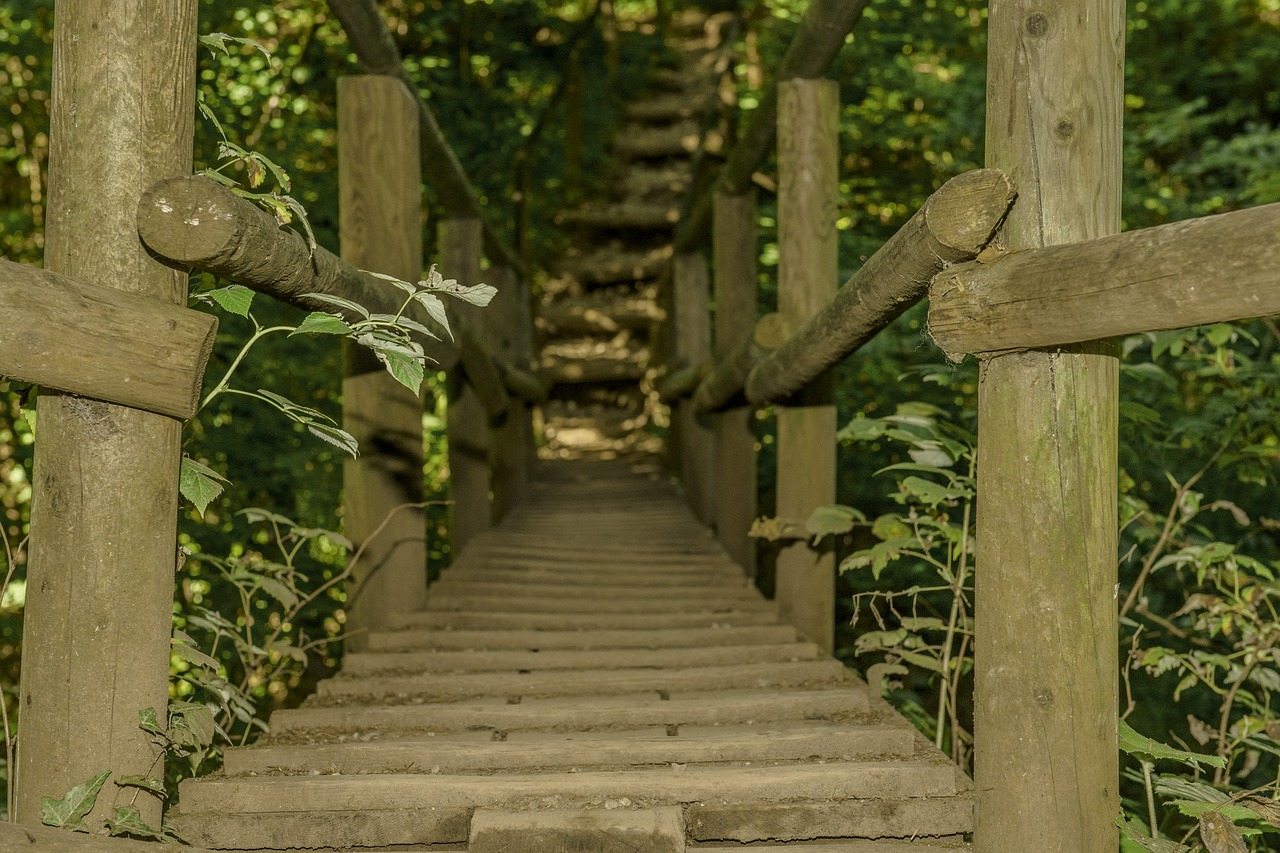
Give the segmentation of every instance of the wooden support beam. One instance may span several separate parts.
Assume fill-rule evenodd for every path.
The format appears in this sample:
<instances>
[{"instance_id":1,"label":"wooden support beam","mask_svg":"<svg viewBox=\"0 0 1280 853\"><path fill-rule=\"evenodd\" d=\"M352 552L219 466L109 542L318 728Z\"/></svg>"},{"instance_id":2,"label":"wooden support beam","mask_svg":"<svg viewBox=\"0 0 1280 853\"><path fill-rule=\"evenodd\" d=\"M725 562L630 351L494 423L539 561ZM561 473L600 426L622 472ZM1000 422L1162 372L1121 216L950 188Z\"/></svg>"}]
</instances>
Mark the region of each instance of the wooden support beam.
<instances>
[{"instance_id":1,"label":"wooden support beam","mask_svg":"<svg viewBox=\"0 0 1280 853\"><path fill-rule=\"evenodd\" d=\"M492 437L490 433L490 414L478 395L474 385L466 381L468 372L464 363L462 371L450 375L446 430L449 452L449 479L452 504L450 529L452 552L456 558L472 538L492 526L490 452ZM474 218L447 219L439 225L440 267L447 276L469 285L481 281L482 229L480 220ZM448 306L451 324L466 324L477 320L479 309L454 302Z\"/></svg>"},{"instance_id":2,"label":"wooden support beam","mask_svg":"<svg viewBox=\"0 0 1280 853\"><path fill-rule=\"evenodd\" d=\"M861 17L870 0L812 0L806 8L799 27L775 73L774 80L815 79L824 73ZM754 173L771 152L774 144L779 113L779 97L776 84L767 86L758 106L751 112L751 119L728 156L715 185L715 191L733 195L745 194L751 187ZM687 251L704 240L711 224L714 191L700 196L692 213L683 223L676 240L676 252Z\"/></svg>"},{"instance_id":3,"label":"wooden support beam","mask_svg":"<svg viewBox=\"0 0 1280 853\"><path fill-rule=\"evenodd\" d=\"M144 194L138 207L137 226L143 243L163 261L179 268L204 270L304 309L343 314L350 321L361 317L324 301L307 298L307 293L324 293L354 301L372 312L395 314L404 303L405 293L387 282L375 278L319 246L312 254L305 239L294 230L280 228L272 215L208 178L187 176L160 181ZM415 336L440 369L448 369L458 362L458 345L418 303L412 301L405 315L437 332L439 340ZM417 281L422 273L420 268L404 280Z\"/></svg>"},{"instance_id":4,"label":"wooden support beam","mask_svg":"<svg viewBox=\"0 0 1280 853\"><path fill-rule=\"evenodd\" d=\"M759 338L760 323L770 324L778 321L756 321L758 302L756 227L756 204L753 192L736 195L717 193L714 198L713 256L713 289L716 307L714 319L715 357L723 364L743 365L757 354L750 344L745 359L734 358L735 343L750 333L754 345L767 346L771 338L766 334ZM714 526L719 542L750 578L756 577L756 542L747 535L757 514L757 476L754 408L743 404L719 413L714 420L715 442L714 481L718 486ZM704 392L711 380L708 376L695 392L694 404L701 411L715 410L720 402L714 386ZM746 372L729 383L740 388Z\"/></svg>"},{"instance_id":5,"label":"wooden support beam","mask_svg":"<svg viewBox=\"0 0 1280 853\"><path fill-rule=\"evenodd\" d=\"M933 278L950 264L974 258L988 244L1013 202L1016 193L1011 180L1000 170L984 169L966 173L948 181L841 287L834 299L752 370L746 384L747 399L758 405L787 397L859 348L925 295Z\"/></svg>"},{"instance_id":6,"label":"wooden support beam","mask_svg":"<svg viewBox=\"0 0 1280 853\"><path fill-rule=\"evenodd\" d=\"M347 586L347 649L362 650L368 640L365 631L387 628L397 613L419 609L426 599L426 523L423 509L401 507L424 501L422 404L420 398L397 382L367 349L344 340L343 427L359 441L362 456L344 463L344 524L347 537L366 549ZM422 203L418 162L417 115L411 97L398 80L385 76L340 77L338 84L340 231L342 258L352 265L410 281L418 279L423 267L421 231ZM386 528L371 542L367 541L390 515Z\"/></svg>"},{"instance_id":7,"label":"wooden support beam","mask_svg":"<svg viewBox=\"0 0 1280 853\"><path fill-rule=\"evenodd\" d=\"M367 73L392 76L402 81L413 95L419 118L421 168L441 205L452 218L475 218L482 221L485 251L494 261L513 268L523 275L527 273L518 255L484 217L478 196L446 138L433 112L417 93L417 86L403 66L402 59L375 0L329 0L329 6L341 23L360 65Z\"/></svg>"},{"instance_id":8,"label":"wooden support beam","mask_svg":"<svg viewBox=\"0 0 1280 853\"><path fill-rule=\"evenodd\" d=\"M674 355L680 362L709 366L711 354L710 281L706 258L701 253L675 254L672 264ZM673 427L678 430L679 467L685 493L698 519L709 526L713 521L715 490L713 479L714 448L712 431L709 425L702 422L686 393L675 405Z\"/></svg>"},{"instance_id":9,"label":"wooden support beam","mask_svg":"<svg viewBox=\"0 0 1280 853\"><path fill-rule=\"evenodd\" d=\"M788 339L791 329L787 317L774 311L760 318L742 339L726 353L710 372L704 377L694 393L694 403L699 410L705 412L718 412L724 409L747 405L744 391L746 381L753 368L765 359Z\"/></svg>"},{"instance_id":10,"label":"wooden support beam","mask_svg":"<svg viewBox=\"0 0 1280 853\"><path fill-rule=\"evenodd\" d=\"M163 725L167 706L182 425L178 419L70 395L50 393L39 395L21 674L14 821L39 824L42 796L59 796L105 769L114 771L85 822L98 827L116 803L133 803L147 824L160 826L161 800L142 788L118 788L115 781L127 775L163 777L163 751L137 724L140 709L155 708ZM138 241L134 214L143 191L159 178L191 173L195 102L196 0L58 0L54 37L45 269L77 280L103 283L169 305L185 306L187 277L154 261Z\"/></svg>"},{"instance_id":11,"label":"wooden support beam","mask_svg":"<svg viewBox=\"0 0 1280 853\"><path fill-rule=\"evenodd\" d=\"M979 384L975 713L976 853L1017 850L1076 853L1115 849L1119 807L1117 741L1117 454L1118 368L1112 344L1090 343L1062 352L1027 352L994 357L982 363ZM1003 0L990 5L986 148L988 165L1009 172L1021 194L998 239L998 247L1016 250L1089 240L1119 231L1120 214L1125 8L1124 0ZM1043 282L1025 280L1027 296L1037 293Z\"/></svg>"},{"instance_id":12,"label":"wooden support beam","mask_svg":"<svg viewBox=\"0 0 1280 853\"><path fill-rule=\"evenodd\" d=\"M9 328L21 332L0 337L0 370L7 376L57 390L183 419L192 418L198 407L204 370L213 345L218 320L211 315L108 287L89 285L53 272L0 259L0 314Z\"/></svg>"},{"instance_id":13,"label":"wooden support beam","mask_svg":"<svg viewBox=\"0 0 1280 853\"><path fill-rule=\"evenodd\" d=\"M1103 237L1091 241L1012 252L985 263L972 263L950 268L938 276L930 292L929 333L953 361L965 354L1057 346L1090 340L1218 322L1227 322L1280 313L1280 291L1275 272L1280 266L1280 204L1274 204Z\"/></svg>"},{"instance_id":14,"label":"wooden support beam","mask_svg":"<svg viewBox=\"0 0 1280 853\"><path fill-rule=\"evenodd\" d=\"M656 382L656 389L661 400L670 405L677 404L692 395L711 372L713 364L710 358L664 373Z\"/></svg>"},{"instance_id":15,"label":"wooden support beam","mask_svg":"<svg viewBox=\"0 0 1280 853\"><path fill-rule=\"evenodd\" d=\"M510 400L502 424L494 430L492 459L493 511L494 522L500 521L512 508L520 503L526 493L536 455L531 406L546 401L546 389L530 373L507 368L501 377L516 397ZM531 365L534 354L531 296L527 285L508 267L494 267L488 271L489 281L498 291L493 300L486 308L485 340L493 352L502 355L506 364Z\"/></svg>"},{"instance_id":16,"label":"wooden support beam","mask_svg":"<svg viewBox=\"0 0 1280 853\"><path fill-rule=\"evenodd\" d=\"M490 424L498 424L507 416L509 401L504 381L495 360L489 353L476 332L460 317L456 323L450 322L459 327L455 334L459 339L462 377L475 395Z\"/></svg>"},{"instance_id":17,"label":"wooden support beam","mask_svg":"<svg viewBox=\"0 0 1280 853\"><path fill-rule=\"evenodd\" d=\"M778 149L780 184L778 203L779 241L778 309L793 326L801 326L831 301L837 282L837 241L834 215L838 181L838 84L827 80L792 80L779 84ZM834 503L836 482L836 417L830 375L808 384L802 394L777 408L776 516L783 518L807 518L815 507ZM835 568L833 553L815 551L804 541L785 546L777 556L776 597L782 618L794 625L803 636L829 652L833 648Z\"/></svg>"}]
</instances>

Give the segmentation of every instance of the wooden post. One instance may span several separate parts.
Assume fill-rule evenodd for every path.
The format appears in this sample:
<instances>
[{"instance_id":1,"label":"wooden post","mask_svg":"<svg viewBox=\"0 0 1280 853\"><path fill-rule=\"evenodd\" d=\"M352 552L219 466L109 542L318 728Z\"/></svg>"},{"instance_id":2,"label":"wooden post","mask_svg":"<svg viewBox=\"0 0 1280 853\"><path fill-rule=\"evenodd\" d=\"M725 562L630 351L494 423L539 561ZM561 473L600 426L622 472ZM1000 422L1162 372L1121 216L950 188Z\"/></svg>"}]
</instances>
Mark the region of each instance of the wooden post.
<instances>
[{"instance_id":1,"label":"wooden post","mask_svg":"<svg viewBox=\"0 0 1280 853\"><path fill-rule=\"evenodd\" d=\"M834 296L837 286L837 249L835 219L838 150L837 129L839 85L828 80L792 80L778 84L779 235L778 309L795 329L820 310ZM794 398L778 406L777 438L776 515L802 521L817 507L835 501L836 465L836 417L829 374L818 379ZM818 553L803 541L784 547L777 557L776 597L782 617L794 624L803 636L829 651L834 645L834 557L830 552Z\"/></svg>"},{"instance_id":2,"label":"wooden post","mask_svg":"<svg viewBox=\"0 0 1280 853\"><path fill-rule=\"evenodd\" d=\"M491 352L520 369L530 369L534 355L532 313L528 286L508 267L495 267L488 271L489 281L499 292L485 309L485 322L481 328L481 339ZM511 508L519 503L528 483L535 455L531 405L514 395L510 398L505 422L493 432L491 457L493 485L493 521L500 521Z\"/></svg>"},{"instance_id":3,"label":"wooden post","mask_svg":"<svg viewBox=\"0 0 1280 853\"><path fill-rule=\"evenodd\" d=\"M453 503L450 524L452 552L456 559L471 538L490 527L492 521L490 499L491 476L489 458L490 435L487 416L475 392L467 383L461 368L450 372L446 434L449 448L450 494ZM480 220L472 218L453 218L442 222L439 230L440 258L439 269L443 276L467 286L481 282L482 232ZM451 318L458 317L472 323L473 328L483 328L478 309L451 299L447 304Z\"/></svg>"},{"instance_id":4,"label":"wooden post","mask_svg":"<svg viewBox=\"0 0 1280 853\"><path fill-rule=\"evenodd\" d=\"M756 204L754 194L731 195L717 192L714 201L713 237L715 312L715 354L718 362L729 357L737 343L751 333L756 321L757 302ZM734 560L753 578L756 572L756 543L746 535L756 515L757 484L754 425L755 407L745 405L715 415L715 468L713 476L716 487L715 516L714 523L719 541Z\"/></svg>"},{"instance_id":5,"label":"wooden post","mask_svg":"<svg viewBox=\"0 0 1280 853\"><path fill-rule=\"evenodd\" d=\"M1094 343L1054 352L1035 351L995 357L982 364L979 387L975 723L977 800L976 851L1032 850L1070 853L1115 849L1118 802L1116 565L1117 561L1117 361L1110 343ZM999 240L1009 250L1080 241L1117 231L1120 223L1124 0L1005 0L991 4L986 145L988 165L1010 173L1020 193Z\"/></svg>"},{"instance_id":6,"label":"wooden post","mask_svg":"<svg viewBox=\"0 0 1280 853\"><path fill-rule=\"evenodd\" d=\"M344 343L343 426L360 442L361 456L344 464L345 534L359 547L392 512L391 521L367 548L347 587L348 649L362 650L366 641L362 629L376 630L389 624L392 614L421 608L426 596L426 521L422 509L396 509L406 504L424 501L422 401L398 383L366 349ZM399 80L388 76L341 77L338 86L340 217L341 257L354 266L416 282L422 274L422 215L417 108L413 97Z\"/></svg>"},{"instance_id":7,"label":"wooden post","mask_svg":"<svg viewBox=\"0 0 1280 853\"><path fill-rule=\"evenodd\" d=\"M42 796L59 796L107 768L114 772L87 821L97 827L115 805L135 804L148 825L160 826L161 801L141 788L116 789L116 781L126 774L163 778L162 755L150 737L138 727L139 710L154 707L163 721L166 707L176 545L181 422L172 418L73 396L44 393L38 399L39 439L36 443L27 592L22 657L15 821L40 824ZM177 305L185 304L187 277L152 260L138 240L135 217L140 196L156 179L191 173L197 7L195 0L156 4L146 0L59 0L54 40L49 198L45 268L84 281L97 281Z\"/></svg>"},{"instance_id":8,"label":"wooden post","mask_svg":"<svg viewBox=\"0 0 1280 853\"><path fill-rule=\"evenodd\" d=\"M676 363L692 367L704 363L711 355L710 301L709 294L710 284L705 258L699 253L681 253L673 257L672 272L674 339L673 352ZM713 478L714 455L713 432L700 421L700 417L691 400L686 397L677 404L673 419L678 438L678 466L688 500L700 521L709 525L714 522L715 484Z\"/></svg>"}]
</instances>

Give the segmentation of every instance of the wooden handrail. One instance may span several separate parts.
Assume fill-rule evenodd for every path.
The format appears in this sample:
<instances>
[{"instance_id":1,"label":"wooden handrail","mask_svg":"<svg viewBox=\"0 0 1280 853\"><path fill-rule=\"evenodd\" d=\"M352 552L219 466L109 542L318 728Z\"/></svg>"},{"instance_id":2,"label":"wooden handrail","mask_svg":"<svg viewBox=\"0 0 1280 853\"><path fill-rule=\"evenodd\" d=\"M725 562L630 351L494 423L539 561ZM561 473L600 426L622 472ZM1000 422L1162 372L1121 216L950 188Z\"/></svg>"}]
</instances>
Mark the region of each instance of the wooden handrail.
<instances>
[{"instance_id":1,"label":"wooden handrail","mask_svg":"<svg viewBox=\"0 0 1280 853\"><path fill-rule=\"evenodd\" d=\"M361 317L306 294L324 293L356 302L371 312L393 314L401 309L405 295L399 288L351 266L321 246L312 253L304 239L294 231L280 228L272 215L208 178L196 176L161 180L142 195L138 210L138 230L144 245L161 260L176 268L205 270L303 309L339 313L352 322ZM439 334L439 340L416 335L428 356L436 361L440 370L457 365L465 349L470 352L464 363L470 382L483 394L485 411L493 416L506 409L505 384L490 356L475 356L483 351L466 324L454 324L452 338L416 300L410 303L405 315ZM505 365L504 371L519 376L516 388L528 388L539 380L514 365Z\"/></svg>"},{"instance_id":2,"label":"wooden handrail","mask_svg":"<svg viewBox=\"0 0 1280 853\"><path fill-rule=\"evenodd\" d=\"M434 190L441 204L451 217L476 217L483 222L485 251L498 264L510 267L526 278L527 270L519 256L486 219L476 193L429 106L418 95L417 86L403 66L400 54L374 0L329 0L329 6L341 23L362 68L366 73L392 76L401 80L417 102L419 111L421 156L424 177Z\"/></svg>"},{"instance_id":3,"label":"wooden handrail","mask_svg":"<svg viewBox=\"0 0 1280 853\"><path fill-rule=\"evenodd\" d=\"M987 263L975 262L951 268L938 275L930 291L929 332L952 361L966 354L1049 347L1137 333L1240 320L1280 313L1280 292L1274 271L1280 266L1280 245L1274 238L1280 227L1279 203L1102 237L1088 242L1029 249L1000 256Z\"/></svg>"},{"instance_id":4,"label":"wooden handrail","mask_svg":"<svg viewBox=\"0 0 1280 853\"><path fill-rule=\"evenodd\" d=\"M743 404L745 400L743 393L747 378L754 367L786 341L791 331L786 319L781 313L773 312L760 318L749 335L745 336L724 360L718 363L710 373L704 377L693 393L693 401L698 410L705 412L717 412L721 410Z\"/></svg>"},{"instance_id":5,"label":"wooden handrail","mask_svg":"<svg viewBox=\"0 0 1280 853\"><path fill-rule=\"evenodd\" d=\"M697 199L676 237L675 249L677 253L691 249L706 237L710 224L713 198L716 191L734 195L742 194L751 186L752 176L771 151L776 135L777 109L777 81L791 79L813 79L822 75L844 44L846 38L858 21L871 0L813 0L807 8L795 35L743 133L731 151L714 185Z\"/></svg>"}]
</instances>

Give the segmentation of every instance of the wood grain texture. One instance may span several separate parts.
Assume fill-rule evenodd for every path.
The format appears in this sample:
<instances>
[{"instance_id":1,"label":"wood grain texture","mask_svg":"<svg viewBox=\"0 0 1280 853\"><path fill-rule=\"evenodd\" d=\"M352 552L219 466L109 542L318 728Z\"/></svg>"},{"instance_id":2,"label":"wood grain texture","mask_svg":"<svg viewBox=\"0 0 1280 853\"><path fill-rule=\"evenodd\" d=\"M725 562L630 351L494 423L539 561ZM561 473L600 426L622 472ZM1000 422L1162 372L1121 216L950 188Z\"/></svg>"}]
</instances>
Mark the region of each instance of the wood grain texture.
<instances>
[{"instance_id":1,"label":"wood grain texture","mask_svg":"<svg viewBox=\"0 0 1280 853\"><path fill-rule=\"evenodd\" d=\"M1097 343L1058 353L1032 352L993 357L982 366L979 389L975 715L978 853L1026 849L1070 853L1114 849L1118 807L1116 563L1117 363L1110 344ZM1064 0L1050 4L1024 0L998 0L991 5L986 146L988 165L1011 174L1020 196L997 243L1014 250L1090 240L1119 230L1124 3L1119 0ZM1039 281L1026 281L1029 292L1040 288Z\"/></svg>"},{"instance_id":2,"label":"wood grain texture","mask_svg":"<svg viewBox=\"0 0 1280 853\"><path fill-rule=\"evenodd\" d=\"M25 853L155 853L161 846L155 843L121 838L110 838L73 832L62 829L39 825L19 825L0 821L0 849ZM175 845L165 849L179 853L209 853L206 849Z\"/></svg>"},{"instance_id":3,"label":"wood grain texture","mask_svg":"<svg viewBox=\"0 0 1280 853\"><path fill-rule=\"evenodd\" d=\"M488 271L489 282L499 291L486 309L486 322L483 328L486 346L506 363L524 368L522 376L511 369L503 371L504 386L515 395L508 403L503 423L494 430L493 465L494 521L500 521L510 509L522 502L536 454L531 405L546 401L546 390L526 369L532 365L534 352L532 310L528 285L508 267L495 267Z\"/></svg>"},{"instance_id":4,"label":"wood grain texture","mask_svg":"<svg viewBox=\"0 0 1280 853\"><path fill-rule=\"evenodd\" d=\"M953 361L966 354L1063 345L1101 338L1280 314L1280 289L1274 272L1280 265L1280 244L1273 238L1280 229L1280 203L1067 244L1015 252L988 264L970 263L948 269L935 280L930 299L929 332Z\"/></svg>"},{"instance_id":5,"label":"wood grain texture","mask_svg":"<svg viewBox=\"0 0 1280 853\"><path fill-rule=\"evenodd\" d=\"M705 257L700 253L674 255L672 266L674 353L677 363L700 366L710 361L711 355L710 278ZM687 393L674 406L672 426L678 434L679 469L687 497L698 519L709 526L713 521L717 486L714 482L714 436L709 424L702 422Z\"/></svg>"},{"instance_id":6,"label":"wood grain texture","mask_svg":"<svg viewBox=\"0 0 1280 853\"><path fill-rule=\"evenodd\" d=\"M60 274L0 259L0 311L9 332L0 335L0 369L5 375L53 389L183 419L193 417L199 402L202 379L217 328L216 317L113 288L85 284Z\"/></svg>"},{"instance_id":7,"label":"wood grain texture","mask_svg":"<svg viewBox=\"0 0 1280 853\"><path fill-rule=\"evenodd\" d=\"M490 455L493 437L490 433L489 417L481 400L463 372L455 370L450 377L446 432L448 444L450 497L452 501L450 532L455 559L474 536L490 528L492 524ZM474 284L481 281L482 231L480 220L472 218L448 219L439 225L440 267L443 274L464 284ZM451 321L477 325L480 309L453 301L447 305Z\"/></svg>"},{"instance_id":8,"label":"wood grain texture","mask_svg":"<svg viewBox=\"0 0 1280 853\"><path fill-rule=\"evenodd\" d=\"M757 334L757 294L756 201L753 192L736 195L717 193L714 198L713 257L714 327L714 352L721 364L727 359L740 368L746 362L733 357L743 345L734 343L750 333L753 339L744 358L750 361L757 353L754 347L766 345ZM715 446L714 473L717 495L713 522L719 542L750 578L756 575L756 542L746 535L756 517L758 492L754 408L747 406L743 403L720 413L714 418ZM712 411L727 402L710 399L721 395L703 391L711 377L707 378L695 393L694 405L701 411ZM735 373L731 385L739 385L746 377Z\"/></svg>"},{"instance_id":9,"label":"wood grain texture","mask_svg":"<svg viewBox=\"0 0 1280 853\"><path fill-rule=\"evenodd\" d=\"M420 608L426 597L426 525L423 510L403 506L424 501L422 405L418 396L402 386L363 348L344 341L343 425L360 443L361 457L344 462L345 534L358 546L368 543L347 587L348 649L360 650L365 641L360 629L376 630L388 626L396 613ZM341 77L338 88L340 227L342 258L351 265L412 281L422 274L422 204L417 152L417 117L412 98L399 81L391 77ZM370 538L385 520L387 526L370 542Z\"/></svg>"},{"instance_id":10,"label":"wood grain texture","mask_svg":"<svg viewBox=\"0 0 1280 853\"><path fill-rule=\"evenodd\" d=\"M207 271L305 310L337 313L354 322L361 316L306 295L312 293L330 294L356 302L372 312L394 314L404 304L405 292L366 273L320 246L312 254L305 239L295 230L280 228L272 215L206 177L188 176L156 182L143 196L138 206L137 229L145 245L163 261L183 269L193 268ZM437 337L414 336L441 369L452 367L458 360L458 344L418 303L410 303L405 315L435 331ZM418 281L423 270L406 271L406 280Z\"/></svg>"},{"instance_id":11,"label":"wood grain texture","mask_svg":"<svg viewBox=\"0 0 1280 853\"><path fill-rule=\"evenodd\" d=\"M52 392L38 398L39 437L35 449L31 527L20 690L19 747L16 770L16 821L40 822L40 797L60 795L107 767L119 774L149 774L160 755L150 737L136 726L140 708L166 708L176 542L181 423L174 418ZM101 282L168 305L185 303L187 277L152 260L137 239L135 213L141 193L157 179L191 173L197 6L195 0L156 4L142 0L59 0L54 40L45 268L77 280ZM149 794L106 784L88 821L99 822L116 800L136 802L145 821L158 826L160 802Z\"/></svg>"},{"instance_id":12,"label":"wood grain texture","mask_svg":"<svg viewBox=\"0 0 1280 853\"><path fill-rule=\"evenodd\" d=\"M865 344L896 318L926 295L931 279L950 265L976 256L988 244L1013 203L1016 192L1009 177L997 169L984 169L966 173L948 181L841 287L836 296L790 338L753 369L745 385L748 399L759 405L788 396Z\"/></svg>"},{"instance_id":13,"label":"wood grain texture","mask_svg":"<svg viewBox=\"0 0 1280 853\"><path fill-rule=\"evenodd\" d=\"M796 328L823 309L835 292L837 277L835 214L838 146L837 142L838 86L832 81L794 80L779 84L779 251L778 310ZM807 518L815 507L834 503L836 467L836 417L829 375L810 383L802 396L777 407L777 443L776 514L783 518ZM795 626L802 636L830 652L834 638L834 557L800 542L783 547L777 558L776 597L782 618Z\"/></svg>"}]
</instances>

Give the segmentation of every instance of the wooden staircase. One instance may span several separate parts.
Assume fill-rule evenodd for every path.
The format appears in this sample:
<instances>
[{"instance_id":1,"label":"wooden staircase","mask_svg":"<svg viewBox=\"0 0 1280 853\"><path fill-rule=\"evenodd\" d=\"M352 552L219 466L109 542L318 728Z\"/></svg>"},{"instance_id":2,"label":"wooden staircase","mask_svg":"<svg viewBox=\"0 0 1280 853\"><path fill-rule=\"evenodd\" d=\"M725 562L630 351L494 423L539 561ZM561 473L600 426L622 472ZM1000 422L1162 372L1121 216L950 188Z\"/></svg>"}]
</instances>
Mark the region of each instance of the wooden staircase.
<instances>
[{"instance_id":1,"label":"wooden staircase","mask_svg":"<svg viewBox=\"0 0 1280 853\"><path fill-rule=\"evenodd\" d=\"M679 492L643 462L543 462L526 505L472 544L432 590L425 611L404 616L397 629L373 634L367 652L347 655L341 672L300 709L274 713L269 738L252 747L228 750L221 775L183 783L171 821L190 843L218 850L468 850L474 853L557 853L567 851L793 850L797 853L922 853L961 848L972 821L969 780L846 668L794 634L692 516Z\"/></svg>"}]
</instances>

